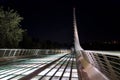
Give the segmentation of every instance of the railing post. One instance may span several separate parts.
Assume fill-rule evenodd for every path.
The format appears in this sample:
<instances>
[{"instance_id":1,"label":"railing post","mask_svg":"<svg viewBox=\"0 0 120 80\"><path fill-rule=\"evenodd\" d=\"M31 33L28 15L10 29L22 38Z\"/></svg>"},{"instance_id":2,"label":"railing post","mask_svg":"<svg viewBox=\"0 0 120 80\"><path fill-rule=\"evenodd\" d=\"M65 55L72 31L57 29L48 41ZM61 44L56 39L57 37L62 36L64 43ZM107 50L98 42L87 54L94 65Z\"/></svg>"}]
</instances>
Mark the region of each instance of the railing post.
<instances>
[{"instance_id":1,"label":"railing post","mask_svg":"<svg viewBox=\"0 0 120 80\"><path fill-rule=\"evenodd\" d=\"M31 56L34 55L38 55L39 49L37 49L34 54L31 54Z\"/></svg>"},{"instance_id":2,"label":"railing post","mask_svg":"<svg viewBox=\"0 0 120 80\"><path fill-rule=\"evenodd\" d=\"M7 49L5 49L3 56L4 57Z\"/></svg>"},{"instance_id":3,"label":"railing post","mask_svg":"<svg viewBox=\"0 0 120 80\"><path fill-rule=\"evenodd\" d=\"M21 56L23 56L23 49L21 49L20 52Z\"/></svg>"},{"instance_id":4,"label":"railing post","mask_svg":"<svg viewBox=\"0 0 120 80\"><path fill-rule=\"evenodd\" d=\"M16 52L18 55L19 56L21 56L19 48Z\"/></svg>"},{"instance_id":5,"label":"railing post","mask_svg":"<svg viewBox=\"0 0 120 80\"><path fill-rule=\"evenodd\" d=\"M15 49L15 51L13 55L14 56L16 56L17 49Z\"/></svg>"},{"instance_id":6,"label":"railing post","mask_svg":"<svg viewBox=\"0 0 120 80\"><path fill-rule=\"evenodd\" d=\"M10 56L12 51L14 50L12 48L9 53L8 58Z\"/></svg>"}]
</instances>

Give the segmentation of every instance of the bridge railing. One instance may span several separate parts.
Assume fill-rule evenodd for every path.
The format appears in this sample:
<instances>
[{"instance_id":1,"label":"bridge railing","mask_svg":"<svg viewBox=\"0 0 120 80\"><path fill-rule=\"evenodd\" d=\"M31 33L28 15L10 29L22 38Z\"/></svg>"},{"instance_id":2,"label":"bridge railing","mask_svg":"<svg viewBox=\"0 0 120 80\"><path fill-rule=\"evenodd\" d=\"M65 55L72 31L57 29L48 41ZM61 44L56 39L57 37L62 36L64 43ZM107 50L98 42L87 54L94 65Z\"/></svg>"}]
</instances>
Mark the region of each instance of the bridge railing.
<instances>
[{"instance_id":1,"label":"bridge railing","mask_svg":"<svg viewBox=\"0 0 120 80\"><path fill-rule=\"evenodd\" d=\"M82 51L82 54L86 61L88 62L98 69L111 80L120 80L120 52L119 52L115 51L117 52L111 51L113 52L108 51L110 52L106 51Z\"/></svg>"},{"instance_id":2,"label":"bridge railing","mask_svg":"<svg viewBox=\"0 0 120 80\"><path fill-rule=\"evenodd\" d=\"M70 51L71 50L63 49L0 49L0 58L3 57L1 58L5 57L9 57L22 56L38 56L44 54L51 54L64 53L69 53Z\"/></svg>"}]
</instances>

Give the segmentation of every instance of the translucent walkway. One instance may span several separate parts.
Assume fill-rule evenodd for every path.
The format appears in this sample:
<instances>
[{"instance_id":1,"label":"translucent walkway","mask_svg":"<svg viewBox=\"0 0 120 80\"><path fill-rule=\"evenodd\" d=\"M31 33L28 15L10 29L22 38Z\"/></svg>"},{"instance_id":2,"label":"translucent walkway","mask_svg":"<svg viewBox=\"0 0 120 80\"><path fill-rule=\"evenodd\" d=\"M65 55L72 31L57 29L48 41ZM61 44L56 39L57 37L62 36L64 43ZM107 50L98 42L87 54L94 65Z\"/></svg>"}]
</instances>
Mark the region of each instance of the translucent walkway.
<instances>
[{"instance_id":1,"label":"translucent walkway","mask_svg":"<svg viewBox=\"0 0 120 80\"><path fill-rule=\"evenodd\" d=\"M32 80L71 80L69 79L74 80L78 80L78 77L76 65L76 60L74 56L72 55L66 55L66 56L62 58L54 64L50 66L38 74L38 75L31 79Z\"/></svg>"},{"instance_id":2,"label":"translucent walkway","mask_svg":"<svg viewBox=\"0 0 120 80\"><path fill-rule=\"evenodd\" d=\"M56 54L52 55L45 55L44 57L38 58L32 58L18 59L12 62L7 63L9 64L5 64L1 66L0 67L0 80L78 80L78 76L76 62L75 56L71 54Z\"/></svg>"}]
</instances>

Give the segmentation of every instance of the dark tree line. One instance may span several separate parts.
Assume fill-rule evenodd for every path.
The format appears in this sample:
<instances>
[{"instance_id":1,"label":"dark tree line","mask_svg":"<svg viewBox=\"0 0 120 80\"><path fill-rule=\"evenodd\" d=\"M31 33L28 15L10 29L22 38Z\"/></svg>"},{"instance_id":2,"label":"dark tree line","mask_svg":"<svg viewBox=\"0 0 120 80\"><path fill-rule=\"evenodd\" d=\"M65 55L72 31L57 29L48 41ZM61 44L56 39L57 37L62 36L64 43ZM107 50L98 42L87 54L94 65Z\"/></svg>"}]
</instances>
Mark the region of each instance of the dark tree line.
<instances>
[{"instance_id":1,"label":"dark tree line","mask_svg":"<svg viewBox=\"0 0 120 80\"><path fill-rule=\"evenodd\" d=\"M20 23L23 19L16 11L12 9L4 10L3 7L0 7L0 47L3 48L17 48L19 44L20 41L22 41L23 35L24 30L21 28L20 27Z\"/></svg>"}]
</instances>

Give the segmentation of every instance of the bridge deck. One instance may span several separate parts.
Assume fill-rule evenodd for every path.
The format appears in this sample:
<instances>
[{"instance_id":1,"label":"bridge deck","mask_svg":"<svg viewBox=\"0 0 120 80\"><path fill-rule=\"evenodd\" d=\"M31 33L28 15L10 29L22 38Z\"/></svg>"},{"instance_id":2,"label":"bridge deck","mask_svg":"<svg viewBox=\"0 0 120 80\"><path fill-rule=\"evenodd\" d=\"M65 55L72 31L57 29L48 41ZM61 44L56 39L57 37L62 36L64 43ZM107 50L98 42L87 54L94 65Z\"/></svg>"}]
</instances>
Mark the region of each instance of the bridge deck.
<instances>
[{"instance_id":1,"label":"bridge deck","mask_svg":"<svg viewBox=\"0 0 120 80\"><path fill-rule=\"evenodd\" d=\"M5 64L1 66L0 67L0 80L20 80L18 79L23 80L78 80L78 75L76 63L75 55L69 54L55 54L57 55L52 55L46 56L39 58L32 58L18 59L15 61L7 63L9 64Z\"/></svg>"}]
</instances>

